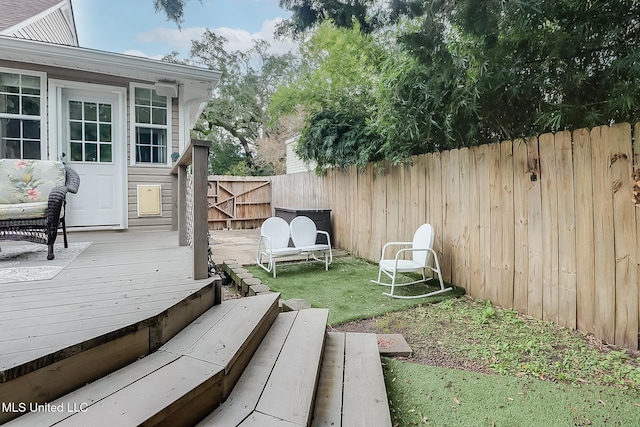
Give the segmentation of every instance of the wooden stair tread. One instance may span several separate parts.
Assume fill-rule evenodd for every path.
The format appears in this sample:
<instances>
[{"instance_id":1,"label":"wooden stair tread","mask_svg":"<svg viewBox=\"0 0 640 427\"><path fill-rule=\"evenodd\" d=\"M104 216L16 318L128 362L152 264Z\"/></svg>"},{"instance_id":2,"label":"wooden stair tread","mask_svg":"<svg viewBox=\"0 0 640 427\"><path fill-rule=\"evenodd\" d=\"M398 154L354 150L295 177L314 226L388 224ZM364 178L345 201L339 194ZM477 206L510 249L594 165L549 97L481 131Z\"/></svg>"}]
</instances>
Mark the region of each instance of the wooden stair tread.
<instances>
[{"instance_id":1,"label":"wooden stair tread","mask_svg":"<svg viewBox=\"0 0 640 427\"><path fill-rule=\"evenodd\" d=\"M284 420L280 419L258 412L253 412L250 416L245 419L238 427L303 427L299 424L297 424Z\"/></svg>"},{"instance_id":2,"label":"wooden stair tread","mask_svg":"<svg viewBox=\"0 0 640 427\"><path fill-rule=\"evenodd\" d=\"M308 309L304 310L281 313L273 324L272 329L263 341L227 401L202 421L199 426L271 425L275 426L308 425L311 417L320 365L328 315L328 309Z\"/></svg>"},{"instance_id":3,"label":"wooden stair tread","mask_svg":"<svg viewBox=\"0 0 640 427\"><path fill-rule=\"evenodd\" d=\"M124 388L136 380L144 377L176 360L178 356L162 353L154 353L137 362L115 372L97 381L66 395L51 404L55 406L62 404L65 409L69 405L92 404L101 400ZM11 421L6 425L15 426L53 425L73 415L65 411L56 413L48 412L31 412Z\"/></svg>"},{"instance_id":4,"label":"wooden stair tread","mask_svg":"<svg viewBox=\"0 0 640 427\"><path fill-rule=\"evenodd\" d=\"M57 421L62 425L133 425L162 423L186 425L195 423L220 404L228 394L239 375L229 381L229 372L237 361L241 361L235 371L241 372L278 313L278 294L267 294L261 296L224 302L210 309L156 352L57 400L51 405L87 405L82 412L61 414L52 412L28 413L14 420L8 425L50 425Z\"/></svg>"},{"instance_id":5,"label":"wooden stair tread","mask_svg":"<svg viewBox=\"0 0 640 427\"><path fill-rule=\"evenodd\" d=\"M226 312L216 310L209 316L205 313L202 320L198 319L188 326L175 337L158 350L166 352L185 355L202 360L214 360L218 363L222 363L224 367L228 371L235 358L239 355L241 347L247 342L246 337L253 337L262 322L263 310L268 310L275 314L269 323L269 327L277 315L279 294L274 293L228 301L232 307ZM239 311L243 314L238 316Z\"/></svg>"},{"instance_id":6,"label":"wooden stair tread","mask_svg":"<svg viewBox=\"0 0 640 427\"><path fill-rule=\"evenodd\" d=\"M271 416L302 425L308 425L311 419L315 395L315 391L319 374L328 316L328 309L307 309L299 312L289 336L294 339L287 339L266 385L263 393L256 407L257 411Z\"/></svg>"},{"instance_id":7,"label":"wooden stair tread","mask_svg":"<svg viewBox=\"0 0 640 427\"><path fill-rule=\"evenodd\" d=\"M237 426L253 412L261 395L290 330L299 312L280 313L272 325L272 326L253 356L242 375L225 402L207 417L198 424L198 426Z\"/></svg>"},{"instance_id":8,"label":"wooden stair tread","mask_svg":"<svg viewBox=\"0 0 640 427\"><path fill-rule=\"evenodd\" d=\"M326 337L324 353L318 386L312 427L321 426L341 426L342 421L342 400L344 376L345 340L345 333L329 332Z\"/></svg>"},{"instance_id":9,"label":"wooden stair tread","mask_svg":"<svg viewBox=\"0 0 640 427\"><path fill-rule=\"evenodd\" d=\"M312 426L348 426L360 425L376 427L388 427L392 425L377 341L375 334L355 333L328 333L324 360L320 377Z\"/></svg>"}]
</instances>

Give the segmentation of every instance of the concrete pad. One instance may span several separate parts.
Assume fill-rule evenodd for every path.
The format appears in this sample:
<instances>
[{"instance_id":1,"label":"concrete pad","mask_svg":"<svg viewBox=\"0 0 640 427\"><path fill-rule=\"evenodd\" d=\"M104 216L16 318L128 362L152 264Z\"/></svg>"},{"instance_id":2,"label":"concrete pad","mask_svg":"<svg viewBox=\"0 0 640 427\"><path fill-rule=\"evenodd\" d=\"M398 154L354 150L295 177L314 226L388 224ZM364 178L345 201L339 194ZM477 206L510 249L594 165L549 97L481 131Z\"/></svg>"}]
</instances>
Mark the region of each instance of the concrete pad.
<instances>
[{"instance_id":1,"label":"concrete pad","mask_svg":"<svg viewBox=\"0 0 640 427\"><path fill-rule=\"evenodd\" d=\"M409 345L401 334L377 334L376 333L379 351L381 356L392 357L399 356L404 357L408 357L411 355L412 351Z\"/></svg>"}]
</instances>

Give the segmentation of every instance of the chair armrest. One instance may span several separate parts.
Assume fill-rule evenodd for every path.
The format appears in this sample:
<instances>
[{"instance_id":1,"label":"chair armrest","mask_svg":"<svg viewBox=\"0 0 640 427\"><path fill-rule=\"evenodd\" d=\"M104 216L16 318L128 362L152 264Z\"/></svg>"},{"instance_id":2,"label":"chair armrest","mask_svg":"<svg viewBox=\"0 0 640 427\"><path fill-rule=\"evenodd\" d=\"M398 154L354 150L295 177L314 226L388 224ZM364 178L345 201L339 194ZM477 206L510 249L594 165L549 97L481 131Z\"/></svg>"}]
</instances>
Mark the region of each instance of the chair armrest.
<instances>
[{"instance_id":1,"label":"chair armrest","mask_svg":"<svg viewBox=\"0 0 640 427\"><path fill-rule=\"evenodd\" d=\"M327 239L327 243L331 248L331 242L329 233L325 231L321 230L317 230L317 234L320 235L325 235Z\"/></svg>"},{"instance_id":2,"label":"chair armrest","mask_svg":"<svg viewBox=\"0 0 640 427\"><path fill-rule=\"evenodd\" d=\"M261 233L259 240L259 244L258 249L259 251L263 244L263 240L265 242L264 245L265 249L271 250L271 244L270 237L266 235L262 235Z\"/></svg>"},{"instance_id":3,"label":"chair armrest","mask_svg":"<svg viewBox=\"0 0 640 427\"><path fill-rule=\"evenodd\" d=\"M387 248L393 246L403 246L412 245L412 242L388 242L383 246L380 259L384 259L384 255L386 251Z\"/></svg>"},{"instance_id":4,"label":"chair armrest","mask_svg":"<svg viewBox=\"0 0 640 427\"><path fill-rule=\"evenodd\" d=\"M403 249L400 249L396 254L396 255L395 259L399 259L399 257L402 253L411 252L429 252L433 254L435 254L434 250L430 248L407 248Z\"/></svg>"},{"instance_id":5,"label":"chair armrest","mask_svg":"<svg viewBox=\"0 0 640 427\"><path fill-rule=\"evenodd\" d=\"M78 174L75 170L65 165L65 184L68 191L74 194L78 191L80 183L80 179Z\"/></svg>"},{"instance_id":6,"label":"chair armrest","mask_svg":"<svg viewBox=\"0 0 640 427\"><path fill-rule=\"evenodd\" d=\"M400 255L406 252L428 252L433 255L433 259L435 263L435 268L428 265L428 262L426 267L434 271L440 272L440 268L439 261L437 254L432 248L405 248L407 249L402 249L398 251L395 258L395 262L396 268L398 263Z\"/></svg>"}]
</instances>

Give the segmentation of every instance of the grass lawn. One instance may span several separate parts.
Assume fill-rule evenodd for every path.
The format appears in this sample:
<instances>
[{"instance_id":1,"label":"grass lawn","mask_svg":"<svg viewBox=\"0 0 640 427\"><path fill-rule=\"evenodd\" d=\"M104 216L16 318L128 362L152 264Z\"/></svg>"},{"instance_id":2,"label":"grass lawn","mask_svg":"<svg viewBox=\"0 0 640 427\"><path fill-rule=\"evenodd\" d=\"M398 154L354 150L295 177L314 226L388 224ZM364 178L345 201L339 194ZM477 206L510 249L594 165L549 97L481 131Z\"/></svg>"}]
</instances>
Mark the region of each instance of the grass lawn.
<instances>
[{"instance_id":1,"label":"grass lawn","mask_svg":"<svg viewBox=\"0 0 640 427\"><path fill-rule=\"evenodd\" d=\"M273 290L281 293L283 299L303 298L314 306L330 309L329 321L333 327L354 320L372 318L384 333L402 332L416 353L435 351L454 360L470 360L485 367L491 374L413 363L411 358L407 360L383 359L385 378L394 426L576 426L595 425L640 426L640 369L637 356L630 357L625 351L593 348L582 334L465 297L459 298L463 293L460 289L430 298L410 300L396 300L381 294L386 288L369 282L377 277L377 265L351 257L342 257L335 259L327 273L321 264L303 264L279 266L277 279L257 267L246 267ZM412 286L402 290L418 294L425 291Z\"/></svg>"},{"instance_id":2,"label":"grass lawn","mask_svg":"<svg viewBox=\"0 0 640 427\"><path fill-rule=\"evenodd\" d=\"M393 423L398 426L525 426L529 427L592 426L638 426L640 422L640 401L637 394L631 393L612 387L558 383L527 377L485 374L454 369L448 369L388 359L384 359L384 371Z\"/></svg>"},{"instance_id":3,"label":"grass lawn","mask_svg":"<svg viewBox=\"0 0 640 427\"><path fill-rule=\"evenodd\" d=\"M448 292L428 298L414 299L394 299L382 294L390 288L372 283L369 280L377 279L378 267L366 261L351 256L336 258L327 272L322 263L283 264L277 266L277 278L256 266L245 266L253 275L269 286L272 291L281 293L281 299L300 298L310 303L313 307L328 308L330 326L377 316L390 312L444 300L463 294L464 290L457 288ZM396 289L399 295L419 295L439 288L437 281L430 281L434 287L415 285Z\"/></svg>"}]
</instances>

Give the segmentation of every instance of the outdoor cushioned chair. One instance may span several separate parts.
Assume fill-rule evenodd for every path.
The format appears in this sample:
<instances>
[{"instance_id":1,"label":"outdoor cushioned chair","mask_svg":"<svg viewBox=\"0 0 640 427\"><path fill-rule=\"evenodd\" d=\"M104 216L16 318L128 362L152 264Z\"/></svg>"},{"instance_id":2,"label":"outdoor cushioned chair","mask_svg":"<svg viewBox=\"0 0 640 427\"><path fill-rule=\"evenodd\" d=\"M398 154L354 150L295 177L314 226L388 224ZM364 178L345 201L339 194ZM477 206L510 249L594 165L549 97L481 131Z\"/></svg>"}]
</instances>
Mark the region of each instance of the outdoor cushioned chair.
<instances>
[{"instance_id":1,"label":"outdoor cushioned chair","mask_svg":"<svg viewBox=\"0 0 640 427\"><path fill-rule=\"evenodd\" d=\"M383 247L379 267L378 279L371 282L391 287L390 292L385 292L382 294L397 298L401 298L405 299L426 297L442 293L454 289L451 287L445 288L437 255L433 249L434 235L433 227L429 224L424 224L417 229L411 242L388 242ZM406 286L426 282L426 274L427 268L438 277L440 285L440 289L425 294L415 295L399 295L395 293L395 288L401 286ZM396 283L398 273L411 272L418 271L422 272L422 279L406 283ZM393 258L389 257L385 258L387 251L395 247L401 247ZM391 279L391 283L386 283L381 281L383 273ZM410 254L410 259L404 259L406 254ZM432 258L435 265L431 266Z\"/></svg>"},{"instance_id":2,"label":"outdoor cushioned chair","mask_svg":"<svg viewBox=\"0 0 640 427\"><path fill-rule=\"evenodd\" d=\"M57 236L58 229L62 228L65 249L68 247L65 220L65 212L66 196L68 192L74 193L78 191L80 180L78 174L73 170L60 162L36 160L0 159L0 240L12 240L27 241L48 245L48 260L54 259L53 247Z\"/></svg>"},{"instance_id":3,"label":"outdoor cushioned chair","mask_svg":"<svg viewBox=\"0 0 640 427\"><path fill-rule=\"evenodd\" d=\"M276 258L301 254L301 250L294 247L288 247L290 236L290 229L289 225L283 218L277 217L270 217L262 223L256 259L258 265L266 271L273 273L273 277L276 278Z\"/></svg>"},{"instance_id":4,"label":"outdoor cushioned chair","mask_svg":"<svg viewBox=\"0 0 640 427\"><path fill-rule=\"evenodd\" d=\"M330 237L329 233L321 230L317 230L316 224L309 217L303 216L297 216L290 222L291 238L295 247L301 250L301 254L306 255L308 262L312 257L315 261L324 262L326 271L328 267L332 262L332 253ZM326 236L327 244L316 244L317 237L321 235ZM323 259L318 257L322 255Z\"/></svg>"}]
</instances>

